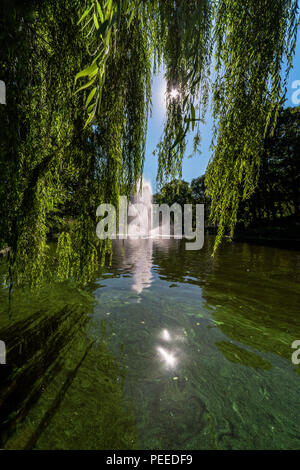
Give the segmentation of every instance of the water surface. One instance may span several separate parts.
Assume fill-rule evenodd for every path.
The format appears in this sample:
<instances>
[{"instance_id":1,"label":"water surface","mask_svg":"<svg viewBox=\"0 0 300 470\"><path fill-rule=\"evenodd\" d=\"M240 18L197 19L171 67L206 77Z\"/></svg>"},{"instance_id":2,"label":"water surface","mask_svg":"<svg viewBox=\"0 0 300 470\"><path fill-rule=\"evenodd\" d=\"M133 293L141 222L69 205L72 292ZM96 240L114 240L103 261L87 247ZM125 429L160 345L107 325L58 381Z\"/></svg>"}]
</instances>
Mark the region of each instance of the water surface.
<instances>
[{"instance_id":1,"label":"water surface","mask_svg":"<svg viewBox=\"0 0 300 470\"><path fill-rule=\"evenodd\" d=\"M20 290L13 292L9 305L7 288L0 291L0 338L7 343L7 366L0 365L1 382L0 415L2 448L69 449L300 449L300 435L299 366L291 364L292 342L300 338L300 252L239 243L224 243L214 260L211 256L213 240L207 236L204 248L199 251L186 251L184 241L167 240L155 241L149 239L115 244L112 265L100 269L91 285L80 289L70 282L45 286L37 293Z\"/></svg>"}]
</instances>

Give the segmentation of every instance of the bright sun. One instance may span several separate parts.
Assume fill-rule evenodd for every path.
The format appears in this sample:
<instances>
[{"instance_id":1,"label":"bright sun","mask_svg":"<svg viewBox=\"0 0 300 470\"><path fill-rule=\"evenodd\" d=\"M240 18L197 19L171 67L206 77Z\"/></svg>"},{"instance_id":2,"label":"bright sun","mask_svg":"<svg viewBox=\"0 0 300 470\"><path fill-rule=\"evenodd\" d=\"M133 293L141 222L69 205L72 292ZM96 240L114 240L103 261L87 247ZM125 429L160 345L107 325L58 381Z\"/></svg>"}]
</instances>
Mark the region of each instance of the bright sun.
<instances>
[{"instance_id":1,"label":"bright sun","mask_svg":"<svg viewBox=\"0 0 300 470\"><path fill-rule=\"evenodd\" d=\"M179 93L180 92L176 89L172 89L170 92L170 96L172 99L176 99L178 97Z\"/></svg>"}]
</instances>

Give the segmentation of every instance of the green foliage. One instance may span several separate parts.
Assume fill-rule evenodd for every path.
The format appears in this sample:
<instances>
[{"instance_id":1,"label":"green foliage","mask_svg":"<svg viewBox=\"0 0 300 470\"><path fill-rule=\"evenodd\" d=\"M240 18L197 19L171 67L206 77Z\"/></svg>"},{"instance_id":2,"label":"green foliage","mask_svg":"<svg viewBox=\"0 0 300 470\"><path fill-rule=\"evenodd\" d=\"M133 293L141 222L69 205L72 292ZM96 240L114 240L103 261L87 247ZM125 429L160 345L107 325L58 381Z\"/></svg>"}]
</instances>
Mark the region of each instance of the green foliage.
<instances>
[{"instance_id":1,"label":"green foliage","mask_svg":"<svg viewBox=\"0 0 300 470\"><path fill-rule=\"evenodd\" d=\"M206 199L207 199L205 193L205 175L203 175L199 177L192 180L191 185L192 197L195 202L201 204L201 203L205 203Z\"/></svg>"},{"instance_id":2,"label":"green foliage","mask_svg":"<svg viewBox=\"0 0 300 470\"><path fill-rule=\"evenodd\" d=\"M5 169L0 176L0 191L2 196L0 237L2 246L10 246L11 279L18 284L29 283L36 286L47 273L47 236L55 234L55 228L66 230L66 218L74 220L67 233L63 233L59 239L57 254L58 278L63 279L71 276L84 283L89 281L98 265L110 251L109 243L103 244L96 238L96 208L102 202L112 202L117 206L121 186L127 195L131 192L142 171L144 155L148 104L150 97L150 62L147 37L133 17L129 27L120 22L117 35L112 33L115 51L107 57L106 74L110 86L103 89L99 115L95 116L94 127L89 126L84 129L85 119L82 111L85 100L91 103L96 93L94 89L74 94L74 76L90 56L85 50L85 38L77 24L77 16L81 3L53 1L33 3L31 14L26 17L22 7L17 8L14 19L2 35L5 40L13 35L13 49L9 49L3 39L4 68L2 77L8 85L9 103L5 109L1 108L3 121L0 164ZM24 91L11 89L14 83L22 84ZM26 58L19 72L13 64L21 61ZM18 39L18 29L20 23L24 22L24 30ZM30 45L30 52L22 46L23 42ZM10 17L11 12L5 14Z\"/></svg>"},{"instance_id":3,"label":"green foliage","mask_svg":"<svg viewBox=\"0 0 300 470\"><path fill-rule=\"evenodd\" d=\"M195 0L187 2L177 0L173 1L160 2L159 32L159 40L162 44L164 66L166 70L165 75L167 83L167 116L163 136L157 147L158 161L158 169L157 180L161 184L170 178L181 177L181 168L186 146L186 137L190 129L194 130L197 122L197 131L194 137L195 151L199 142L199 124L202 120L205 112L208 96L208 80L210 64L211 48L210 34L211 30L211 4L209 0L201 1ZM177 96L173 95L175 89Z\"/></svg>"},{"instance_id":4,"label":"green foliage","mask_svg":"<svg viewBox=\"0 0 300 470\"><path fill-rule=\"evenodd\" d=\"M183 208L184 204L188 204L192 202L192 194L191 189L189 183L182 180L173 180L169 183L168 183L162 187L160 193L155 195L155 203L160 204L167 204L171 206L174 203L179 203Z\"/></svg>"},{"instance_id":5,"label":"green foliage","mask_svg":"<svg viewBox=\"0 0 300 470\"><path fill-rule=\"evenodd\" d=\"M282 61L286 58L289 70L292 64L298 20L296 0L281 0L267 1L199 0L154 0L150 2L143 0L65 0L30 0L26 5L17 1L1 3L1 78L7 85L7 105L0 108L0 248L10 246L10 279L18 284L29 283L36 286L47 273L48 238L56 229L66 231L67 220L74 220L67 233L62 234L58 244L57 261L59 279L73 277L85 283L91 279L98 263L111 253L109 244L100 242L95 235L97 206L102 202L112 203L118 208L118 195L131 193L143 172L148 113L151 102L151 64L155 71L163 64L167 85L167 116L163 136L157 147L158 163L158 181L161 185L180 176L187 133L193 131L196 151L200 143L199 124L203 118L207 103L210 65L213 47L216 54L216 78L213 88L214 115L216 119L214 153L207 172L205 186L211 200L211 222L220 226L215 249L227 228L233 233L240 204L253 194L258 178L265 135L274 129L286 85L282 77Z\"/></svg>"},{"instance_id":6,"label":"green foliage","mask_svg":"<svg viewBox=\"0 0 300 470\"><path fill-rule=\"evenodd\" d=\"M62 232L59 237L57 247L58 267L59 265L58 272L58 279L63 280L68 279L70 275L71 267L72 245L71 239L69 234L65 232Z\"/></svg>"},{"instance_id":7,"label":"green foliage","mask_svg":"<svg viewBox=\"0 0 300 470\"><path fill-rule=\"evenodd\" d=\"M232 235L237 221L238 208L241 200L246 200L253 194L257 181L265 133L274 130L287 79L282 80L282 63L285 58L288 64L287 73L292 64L292 59L295 48L298 19L297 12L297 2L293 0L275 0L271 2L267 0L260 1L250 0L243 2L228 0L222 0L215 3L214 16L215 20L214 37L217 76L213 88L214 115L216 120L214 153L206 175L206 184L212 200L211 209L211 221L218 224L219 228L215 246L216 250L227 227Z\"/></svg>"},{"instance_id":8,"label":"green foliage","mask_svg":"<svg viewBox=\"0 0 300 470\"><path fill-rule=\"evenodd\" d=\"M177 180L175 179L164 185L159 192L154 195L154 203L160 204L167 204L171 207L174 203L178 203L184 210L184 204L193 204L193 226L195 226L196 214L195 208L196 204L204 204L205 214L205 224L206 228L208 225L210 209L210 198L206 195L205 180L205 174L192 180L191 184L183 180ZM171 217L173 218L173 213L171 213Z\"/></svg>"},{"instance_id":9,"label":"green foliage","mask_svg":"<svg viewBox=\"0 0 300 470\"><path fill-rule=\"evenodd\" d=\"M129 0L118 0L120 1L108 0L104 2L96 0L90 0L86 2L86 7L77 24L83 24L82 31L86 30L85 34L88 44L88 50L93 62L84 69L77 73L75 80L76 85L78 78L86 78L87 82L76 91L78 92L89 87L94 86L85 103L88 115L85 126L91 123L95 118L97 111L101 112L101 97L106 78L106 69L107 63L110 53L110 49L114 46L116 52L116 37L122 23L127 20L129 29L133 19L138 10L138 2L134 2Z\"/></svg>"},{"instance_id":10,"label":"green foliage","mask_svg":"<svg viewBox=\"0 0 300 470\"><path fill-rule=\"evenodd\" d=\"M241 204L237 220L246 226L279 219L290 216L295 217L299 216L300 194L300 107L294 108L281 109L273 135L267 136L264 142L264 148L261 157L260 173L255 193L248 200Z\"/></svg>"},{"instance_id":11,"label":"green foliage","mask_svg":"<svg viewBox=\"0 0 300 470\"><path fill-rule=\"evenodd\" d=\"M207 174L207 191L212 200L211 211L211 222L219 226L215 247L216 249L227 228L233 233L237 220L237 212L241 201L246 200L253 194L257 181L264 138L267 132L274 129L285 90L287 74L291 66L295 48L298 19L297 1L293 0L273 0L271 9L269 0L265 0L257 4L256 0L241 1L223 0L217 2L168 0L163 2L153 1L150 8L146 2L138 2L137 6L132 5L131 18L135 14L139 21L148 21L150 41L154 46L154 64L159 63L163 60L167 85L167 116L163 136L157 147L158 163L157 181L162 184L171 178L180 177L187 133L202 121L207 103L211 51L215 48L217 74L213 89L214 116L216 121L214 152ZM199 126L194 139L194 151L198 146L200 141ZM282 80L282 63L285 58L287 62L286 78ZM128 1L111 3L116 7L122 5L128 6ZM203 111L196 117L196 108Z\"/></svg>"}]
</instances>

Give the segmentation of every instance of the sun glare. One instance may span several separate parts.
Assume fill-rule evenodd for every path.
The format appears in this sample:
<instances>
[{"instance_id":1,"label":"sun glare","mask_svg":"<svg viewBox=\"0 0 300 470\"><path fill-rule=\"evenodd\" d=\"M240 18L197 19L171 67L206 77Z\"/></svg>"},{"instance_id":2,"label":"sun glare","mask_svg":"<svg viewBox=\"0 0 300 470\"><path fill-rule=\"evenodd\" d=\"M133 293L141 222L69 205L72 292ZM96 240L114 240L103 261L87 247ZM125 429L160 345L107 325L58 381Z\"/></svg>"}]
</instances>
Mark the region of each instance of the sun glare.
<instances>
[{"instance_id":1,"label":"sun glare","mask_svg":"<svg viewBox=\"0 0 300 470\"><path fill-rule=\"evenodd\" d=\"M169 331L166 329L164 329L161 333L161 338L166 341L170 341L171 339L171 337Z\"/></svg>"},{"instance_id":2,"label":"sun glare","mask_svg":"<svg viewBox=\"0 0 300 470\"><path fill-rule=\"evenodd\" d=\"M170 92L170 98L172 99L176 99L179 95L179 91L176 89L172 89Z\"/></svg>"},{"instance_id":3,"label":"sun glare","mask_svg":"<svg viewBox=\"0 0 300 470\"><path fill-rule=\"evenodd\" d=\"M173 354L164 349L165 348L158 347L157 350L159 353L167 368L173 368L176 364L177 361Z\"/></svg>"}]
</instances>

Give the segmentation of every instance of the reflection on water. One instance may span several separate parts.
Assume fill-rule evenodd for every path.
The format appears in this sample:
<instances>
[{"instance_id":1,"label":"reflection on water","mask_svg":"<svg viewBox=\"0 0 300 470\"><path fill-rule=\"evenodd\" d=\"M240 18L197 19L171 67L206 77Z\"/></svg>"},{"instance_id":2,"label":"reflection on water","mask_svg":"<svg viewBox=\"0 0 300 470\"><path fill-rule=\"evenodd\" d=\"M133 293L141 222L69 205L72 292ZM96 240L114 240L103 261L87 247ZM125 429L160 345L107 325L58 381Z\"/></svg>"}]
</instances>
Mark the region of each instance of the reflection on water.
<instances>
[{"instance_id":1,"label":"reflection on water","mask_svg":"<svg viewBox=\"0 0 300 470\"><path fill-rule=\"evenodd\" d=\"M204 249L198 252L187 252L183 242L172 240L130 240L115 243L112 266L101 268L88 288L82 291L69 283L46 287L37 295L19 291L13 294L11 303L12 319L8 316L7 289L0 290L0 338L8 345L6 366L1 366L0 430L2 446L13 448L170 449L299 449L300 406L298 397L299 393L300 367L291 363L292 342L300 338L299 303L300 252L243 244L225 244L215 258L211 257L212 239L207 237Z\"/></svg>"},{"instance_id":2,"label":"reflection on water","mask_svg":"<svg viewBox=\"0 0 300 470\"><path fill-rule=\"evenodd\" d=\"M167 369L175 367L178 361L172 352L167 351L165 348L159 347L158 346L157 350Z\"/></svg>"},{"instance_id":3,"label":"reflection on water","mask_svg":"<svg viewBox=\"0 0 300 470\"><path fill-rule=\"evenodd\" d=\"M153 264L153 249L168 253L170 246L174 241L150 238L130 239L120 242L113 242L115 258L118 258L119 268L129 269L131 274L133 275L133 282L131 286L131 289L138 294L142 293L143 289L149 288L152 284L153 278L152 268Z\"/></svg>"},{"instance_id":4,"label":"reflection on water","mask_svg":"<svg viewBox=\"0 0 300 470\"><path fill-rule=\"evenodd\" d=\"M163 329L161 333L161 338L166 341L170 341L171 339L171 337L169 331L167 329Z\"/></svg>"},{"instance_id":5,"label":"reflection on water","mask_svg":"<svg viewBox=\"0 0 300 470\"><path fill-rule=\"evenodd\" d=\"M134 281L131 287L133 291L139 294L146 288L150 287L152 280L152 270L151 272L152 264L153 240L149 238L148 239L132 240L127 240L125 244L115 246L116 253L118 252L120 256L123 250L124 257L121 257L121 266L130 266L133 276Z\"/></svg>"},{"instance_id":6,"label":"reflection on water","mask_svg":"<svg viewBox=\"0 0 300 470\"><path fill-rule=\"evenodd\" d=\"M177 369L180 365L180 358L182 354L182 351L179 346L181 342L185 341L185 336L172 332L165 328L160 333L158 336L161 341L167 343L167 349L166 345L157 347L158 352L161 360L163 362L166 369Z\"/></svg>"},{"instance_id":7,"label":"reflection on water","mask_svg":"<svg viewBox=\"0 0 300 470\"><path fill-rule=\"evenodd\" d=\"M123 251L115 249L112 271L121 275L118 279L106 279L105 287L96 291L97 303L95 318L101 318L105 310L110 310L110 323L115 333L110 347L116 354L118 345L123 344L128 370L126 385L127 394L134 393L140 448L184 449L203 448L236 449L267 448L299 448L300 407L297 398L299 386L299 369L291 364L291 346L293 338L300 337L299 306L299 253L242 244L224 245L214 260L210 257L213 240L207 237L205 249L199 252L186 252L183 243L173 240L153 243L152 253L151 284L145 284L138 296L132 289L138 276L134 258L143 256L148 267L151 263L145 252L141 254L134 244L126 243Z\"/></svg>"}]
</instances>

